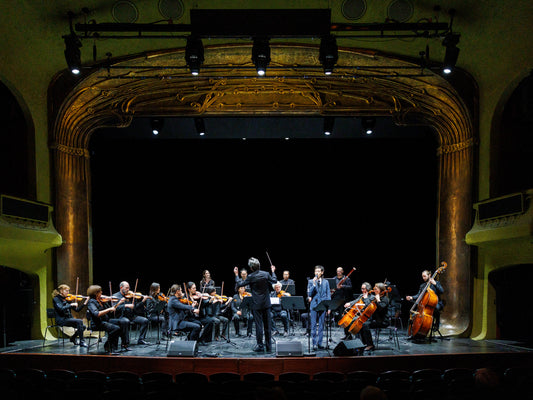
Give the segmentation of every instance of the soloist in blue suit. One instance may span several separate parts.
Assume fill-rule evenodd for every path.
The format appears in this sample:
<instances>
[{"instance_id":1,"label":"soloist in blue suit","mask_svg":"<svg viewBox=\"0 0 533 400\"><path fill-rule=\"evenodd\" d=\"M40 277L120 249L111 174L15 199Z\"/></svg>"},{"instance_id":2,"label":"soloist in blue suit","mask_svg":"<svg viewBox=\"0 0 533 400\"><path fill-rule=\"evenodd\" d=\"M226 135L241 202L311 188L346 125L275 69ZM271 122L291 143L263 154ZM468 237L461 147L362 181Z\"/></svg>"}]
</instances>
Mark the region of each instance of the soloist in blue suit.
<instances>
[{"instance_id":1,"label":"soloist in blue suit","mask_svg":"<svg viewBox=\"0 0 533 400\"><path fill-rule=\"evenodd\" d=\"M325 319L325 311L316 311L316 307L324 300L331 300L331 294L328 280L321 278L315 285L312 279L309 280L308 285L308 296L311 297L310 310L311 334L313 345L313 347L322 346L323 334ZM318 323L318 333L317 330L317 321Z\"/></svg>"}]
</instances>

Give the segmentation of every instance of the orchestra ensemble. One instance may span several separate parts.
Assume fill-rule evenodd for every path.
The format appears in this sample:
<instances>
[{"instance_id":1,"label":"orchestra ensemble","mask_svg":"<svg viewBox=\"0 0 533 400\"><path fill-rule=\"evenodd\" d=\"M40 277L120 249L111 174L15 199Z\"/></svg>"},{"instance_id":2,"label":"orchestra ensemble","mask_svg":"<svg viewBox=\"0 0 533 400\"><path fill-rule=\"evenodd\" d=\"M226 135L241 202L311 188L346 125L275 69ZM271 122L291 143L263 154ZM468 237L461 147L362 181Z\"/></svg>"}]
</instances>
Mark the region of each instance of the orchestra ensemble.
<instances>
[{"instance_id":1,"label":"orchestra ensemble","mask_svg":"<svg viewBox=\"0 0 533 400\"><path fill-rule=\"evenodd\" d=\"M284 306L284 298L295 296L295 283L288 270L283 271L283 280L277 280L275 265L270 265L269 271L261 270L259 259L251 257L248 261L248 269L235 267L235 294L231 297L223 294L224 284L217 288L209 270L204 270L198 286L193 282L172 285L166 295L162 293L160 283L150 284L149 293L145 295L137 291L137 281L132 292L129 282L121 281L118 292L113 293L109 282L109 295L105 295L102 286L90 285L86 296L78 294L78 281L75 294L70 294L70 287L64 283L52 292L56 325L75 328L70 340L76 346L87 347L84 337L85 329L107 332L107 340L104 345L106 352L113 355L130 350L130 327L135 327L138 332L136 345L150 345L146 338L149 326L157 326L159 336L171 341L174 336L186 335L187 339L202 345L215 341L230 341L230 325L234 328L233 336L252 338L255 330L255 352L272 352L272 336L288 336L296 318L300 320L304 333L312 343L313 350L324 349L324 337L328 324L343 327L344 335L341 340L361 339L365 351L371 352L375 349L371 329L389 326L392 315L399 311L401 300L397 288L388 281L371 284L367 282L361 283L361 294L355 299L350 275L356 268L345 274L342 267L337 268L335 278L326 279L324 266L318 265L314 268L314 277L307 279L305 309L299 310ZM413 302L409 330L409 339L421 339L438 328L439 315L443 307L442 295L445 291L436 276L446 268L445 262L433 275L429 270L422 271L422 281L418 293L404 297L408 301ZM82 319L73 318L71 311L81 312L86 307L87 329Z\"/></svg>"}]
</instances>

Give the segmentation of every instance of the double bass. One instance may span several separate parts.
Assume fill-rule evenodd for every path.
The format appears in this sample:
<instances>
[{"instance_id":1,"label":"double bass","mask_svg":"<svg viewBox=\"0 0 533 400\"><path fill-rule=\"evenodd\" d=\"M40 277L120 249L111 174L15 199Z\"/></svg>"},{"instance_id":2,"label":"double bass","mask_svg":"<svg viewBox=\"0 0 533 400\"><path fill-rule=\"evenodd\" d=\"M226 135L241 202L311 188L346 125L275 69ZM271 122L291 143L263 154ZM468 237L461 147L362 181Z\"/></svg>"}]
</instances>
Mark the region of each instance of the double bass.
<instances>
[{"instance_id":1,"label":"double bass","mask_svg":"<svg viewBox=\"0 0 533 400\"><path fill-rule=\"evenodd\" d=\"M438 296L431 288L431 280L434 279L447 268L447 263L443 261L440 266L428 280L426 286L420 294L410 311L410 319L408 329L408 337L425 337L431 329L433 322L433 313L438 302Z\"/></svg>"}]
</instances>

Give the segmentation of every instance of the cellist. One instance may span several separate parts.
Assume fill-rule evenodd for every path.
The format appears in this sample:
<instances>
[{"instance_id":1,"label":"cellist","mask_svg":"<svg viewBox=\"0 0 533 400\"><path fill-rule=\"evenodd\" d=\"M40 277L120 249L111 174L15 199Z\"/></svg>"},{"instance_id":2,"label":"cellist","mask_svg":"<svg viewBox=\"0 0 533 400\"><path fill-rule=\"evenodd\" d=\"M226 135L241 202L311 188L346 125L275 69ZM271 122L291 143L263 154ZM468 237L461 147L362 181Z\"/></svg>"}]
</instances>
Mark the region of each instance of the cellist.
<instances>
[{"instance_id":1,"label":"cellist","mask_svg":"<svg viewBox=\"0 0 533 400\"><path fill-rule=\"evenodd\" d=\"M344 306L345 309L350 309L358 301L362 303L363 307L370 305L371 296L370 291L372 286L367 282L363 282L361 285L361 297L350 302L347 302ZM340 340L348 340L352 339L352 335L349 331L348 326L344 327L344 332L345 336Z\"/></svg>"},{"instance_id":2,"label":"cellist","mask_svg":"<svg viewBox=\"0 0 533 400\"><path fill-rule=\"evenodd\" d=\"M429 288L436 294L438 298L438 302L435 307L435 311L434 318L437 325L435 326L438 330L439 315L443 308L443 303L441 299L441 295L445 292L440 282L432 278L431 271L427 270L423 270L422 275L423 282L420 286L417 294L412 296L405 296L406 300L411 301L416 301L425 289L429 280L430 285Z\"/></svg>"}]
</instances>

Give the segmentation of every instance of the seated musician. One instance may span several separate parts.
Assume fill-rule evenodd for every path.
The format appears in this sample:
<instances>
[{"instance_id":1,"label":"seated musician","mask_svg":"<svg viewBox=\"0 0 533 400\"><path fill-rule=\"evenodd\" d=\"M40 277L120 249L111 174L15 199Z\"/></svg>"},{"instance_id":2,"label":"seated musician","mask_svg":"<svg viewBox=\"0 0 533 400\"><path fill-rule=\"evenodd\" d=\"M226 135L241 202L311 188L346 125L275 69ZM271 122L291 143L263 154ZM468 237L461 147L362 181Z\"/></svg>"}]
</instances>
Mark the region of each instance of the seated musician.
<instances>
[{"instance_id":1,"label":"seated musician","mask_svg":"<svg viewBox=\"0 0 533 400\"><path fill-rule=\"evenodd\" d=\"M288 270L284 270L283 273L283 280L279 281L282 285L282 287L286 287L288 285L295 285L295 284L294 280L290 278L290 273Z\"/></svg>"},{"instance_id":2,"label":"seated musician","mask_svg":"<svg viewBox=\"0 0 533 400\"><path fill-rule=\"evenodd\" d=\"M67 296L69 295L70 287L65 284L61 284L52 292L55 317L56 323L61 326L66 326L76 328L74 334L70 337L70 341L75 345L79 345L81 347L87 347L86 342L85 344L83 333L86 329L81 319L73 318L71 311L73 309L77 312L81 311L89 301L88 296L84 303L79 303L75 300L72 302L67 301ZM75 340L79 337L79 342Z\"/></svg>"},{"instance_id":3,"label":"seated musician","mask_svg":"<svg viewBox=\"0 0 533 400\"><path fill-rule=\"evenodd\" d=\"M272 327L273 335L279 334L278 330L275 323L275 318L280 318L282 322L284 329L284 336L288 336L288 325L289 321L288 312L282 308L281 302L281 298L284 294L281 290L282 284L279 282L273 284L274 291L271 292L270 297L279 299L277 304L272 304L271 309Z\"/></svg>"},{"instance_id":4,"label":"seated musician","mask_svg":"<svg viewBox=\"0 0 533 400\"><path fill-rule=\"evenodd\" d=\"M203 328L200 338L200 342L205 343L212 341L213 335L214 319L207 315L202 309L206 307L209 303L208 297L197 291L196 286L194 282L188 282L187 286L189 293L189 298L194 301L198 302L199 313L194 315L194 320L200 322Z\"/></svg>"},{"instance_id":5,"label":"seated musician","mask_svg":"<svg viewBox=\"0 0 533 400\"><path fill-rule=\"evenodd\" d=\"M144 315L146 311L145 304L148 296L143 295L141 299L135 299L134 295L130 290L130 284L126 281L122 281L120 284L120 290L112 296L120 299L125 298L125 302L117 307L117 317L122 318L134 323L140 327L139 336L137 344L148 345L149 343L145 340L148 328L149 321ZM129 337L129 330L128 335Z\"/></svg>"},{"instance_id":6,"label":"seated musician","mask_svg":"<svg viewBox=\"0 0 533 400\"><path fill-rule=\"evenodd\" d=\"M168 331L168 322L167 301L166 297L161 294L160 284L155 282L151 284L148 297L146 301L146 310L147 316L149 320L152 324L157 324L164 333Z\"/></svg>"},{"instance_id":7,"label":"seated musician","mask_svg":"<svg viewBox=\"0 0 533 400\"><path fill-rule=\"evenodd\" d=\"M429 281L430 285L429 287L436 294L438 298L438 302L435 307L433 317L434 317L435 327L438 331L438 326L440 319L440 313L443 308L443 303L441 299L441 295L445 292L440 282L432 278L430 270L423 270L422 275L423 282L420 286L417 294L412 296L405 296L406 300L411 301L416 301L425 289Z\"/></svg>"},{"instance_id":8,"label":"seated musician","mask_svg":"<svg viewBox=\"0 0 533 400\"><path fill-rule=\"evenodd\" d=\"M388 297L386 295L386 286L380 282L374 285L373 295L370 298L370 302L375 302L376 306L376 309L369 319L364 322L359 332L362 343L366 346L364 350L369 351L374 350L375 347L373 342L371 329L387 327L389 324L387 316L389 301Z\"/></svg>"},{"instance_id":9,"label":"seated musician","mask_svg":"<svg viewBox=\"0 0 533 400\"><path fill-rule=\"evenodd\" d=\"M89 298L87 306L87 319L90 323L91 329L96 330L101 330L106 331L108 335L108 339L104 345L104 349L111 354L118 354L118 339L120 336L124 350L128 350L127 347L128 340L127 335L127 327L122 320L115 318L111 318L116 311L117 307L121 305L126 300L122 299L113 305L111 299L106 302L102 302L102 288L98 285L91 285L87 290L87 294Z\"/></svg>"},{"instance_id":10,"label":"seated musician","mask_svg":"<svg viewBox=\"0 0 533 400\"><path fill-rule=\"evenodd\" d=\"M176 284L171 285L168 302L167 309L169 316L169 331L174 332L179 331L188 332L188 340L197 341L199 338L202 327L200 321L190 317L193 316L197 316L199 312L195 302L188 304L190 301L184 298L180 285Z\"/></svg>"},{"instance_id":11,"label":"seated musician","mask_svg":"<svg viewBox=\"0 0 533 400\"><path fill-rule=\"evenodd\" d=\"M205 292L208 288L215 287L215 281L211 279L210 271L206 269L206 270L203 271L202 275L202 279L200 282L199 287L200 292Z\"/></svg>"},{"instance_id":12,"label":"seated musician","mask_svg":"<svg viewBox=\"0 0 533 400\"><path fill-rule=\"evenodd\" d=\"M217 342L220 338L221 335L225 340L226 338L224 334L228 326L228 318L222 315L221 310L223 305L226 305L227 302L232 300L231 298L224 300L221 296L217 296L215 287L210 287L207 289L207 293L210 297L207 303L203 309L205 315L213 320L214 328L214 337Z\"/></svg>"},{"instance_id":13,"label":"seated musician","mask_svg":"<svg viewBox=\"0 0 533 400\"><path fill-rule=\"evenodd\" d=\"M237 338L240 336L240 326L239 328L240 321L244 321L247 326L247 332L246 336L251 338L252 334L253 318L249 309L243 306L243 302L245 295L246 291L244 286L238 287L238 292L233 296L233 300L231 303L232 314L233 314L232 318L234 325ZM251 294L247 293L249 296Z\"/></svg>"},{"instance_id":14,"label":"seated musician","mask_svg":"<svg viewBox=\"0 0 533 400\"><path fill-rule=\"evenodd\" d=\"M357 299L347 303L344 306L345 309L350 309L358 300L362 302L364 306L366 306L371 303L370 302L371 297L370 293L371 287L370 283L367 282L363 282L361 286L361 294L360 299ZM348 327L344 327L344 332L345 336L340 340L348 340L352 339L352 335L349 331Z\"/></svg>"}]
</instances>

